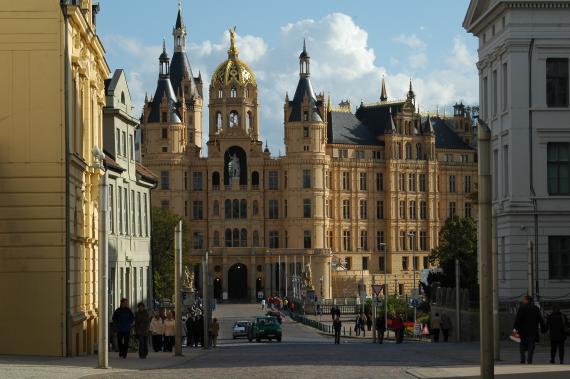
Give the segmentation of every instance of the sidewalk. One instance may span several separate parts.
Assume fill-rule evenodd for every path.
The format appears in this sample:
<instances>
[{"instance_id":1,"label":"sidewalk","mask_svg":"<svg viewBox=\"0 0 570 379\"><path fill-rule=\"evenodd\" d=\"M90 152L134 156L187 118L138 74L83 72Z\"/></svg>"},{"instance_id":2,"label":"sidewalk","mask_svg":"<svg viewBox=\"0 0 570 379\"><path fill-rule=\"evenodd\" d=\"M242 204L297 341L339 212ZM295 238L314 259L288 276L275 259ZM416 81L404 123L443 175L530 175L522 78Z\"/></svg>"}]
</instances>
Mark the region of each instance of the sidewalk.
<instances>
[{"instance_id":1,"label":"sidewalk","mask_svg":"<svg viewBox=\"0 0 570 379\"><path fill-rule=\"evenodd\" d=\"M541 378L558 379L570 378L570 367L567 365L524 365L502 364L497 364L495 367L495 376L502 377L510 377L519 379L530 378ZM415 368L407 370L406 372L416 378L480 378L480 370L479 366L457 366L455 367L443 367Z\"/></svg>"},{"instance_id":2,"label":"sidewalk","mask_svg":"<svg viewBox=\"0 0 570 379\"><path fill-rule=\"evenodd\" d=\"M146 359L140 359L137 352L129 353L126 359L119 358L116 352L109 352L109 364L111 368L106 370L97 368L97 355L68 358L56 357L1 356L0 357L0 378L21 379L36 378L40 379L51 378L71 379L91 375L124 372L134 372L142 370L167 369L186 364L190 361L208 352L201 348L183 348L183 357L175 357L169 352L150 352Z\"/></svg>"}]
</instances>

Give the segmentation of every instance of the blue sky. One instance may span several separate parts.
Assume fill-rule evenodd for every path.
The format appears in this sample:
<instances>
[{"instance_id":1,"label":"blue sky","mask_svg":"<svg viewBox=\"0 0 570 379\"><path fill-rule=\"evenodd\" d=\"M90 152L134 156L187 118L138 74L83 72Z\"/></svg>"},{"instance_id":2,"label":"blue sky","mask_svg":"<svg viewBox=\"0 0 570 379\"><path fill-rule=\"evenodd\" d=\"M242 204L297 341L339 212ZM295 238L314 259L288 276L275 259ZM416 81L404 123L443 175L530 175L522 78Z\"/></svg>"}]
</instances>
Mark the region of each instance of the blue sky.
<instances>
[{"instance_id":1,"label":"blue sky","mask_svg":"<svg viewBox=\"0 0 570 379\"><path fill-rule=\"evenodd\" d=\"M353 107L361 102L377 101L382 74L386 78L389 98L402 98L407 90L409 78L412 78L421 110L435 111L461 100L471 105L477 101L476 40L462 29L461 25L468 6L469 0L409 0L405 1L367 0L342 1L338 0L289 1L257 0L230 1L226 0L208 1L182 0L183 13L188 32L188 53L195 75L201 70L204 80L206 93L212 71L227 57L228 27L237 26L237 42L241 58L251 66L258 79L261 123L260 127L263 138L267 138L273 154L283 151L283 103L286 91L293 94L297 82L298 56L304 36L312 59L311 71L314 90L330 95L334 104L344 99L350 99ZM158 56L165 37L168 51L172 53L172 32L179 0L100 0L101 8L97 21L97 31L103 41L111 69L125 68L137 115L139 115L145 92L154 93L158 70Z\"/></svg>"}]
</instances>

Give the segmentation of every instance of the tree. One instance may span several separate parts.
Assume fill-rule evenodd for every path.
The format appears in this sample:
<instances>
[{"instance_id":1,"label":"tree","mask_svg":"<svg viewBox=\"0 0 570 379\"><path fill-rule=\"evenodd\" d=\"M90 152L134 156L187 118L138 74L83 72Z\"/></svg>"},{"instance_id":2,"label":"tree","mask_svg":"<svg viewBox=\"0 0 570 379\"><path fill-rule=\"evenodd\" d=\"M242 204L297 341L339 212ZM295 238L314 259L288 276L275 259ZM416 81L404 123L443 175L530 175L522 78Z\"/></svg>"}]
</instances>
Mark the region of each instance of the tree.
<instances>
[{"instance_id":1,"label":"tree","mask_svg":"<svg viewBox=\"0 0 570 379\"><path fill-rule=\"evenodd\" d=\"M444 274L436 274L430 275L428 282L439 281L443 287L455 287L455 258L459 259L460 271L461 288L467 288L471 290L477 287L477 228L475 222L470 218L461 218L455 217L448 219L440 232L438 246L431 251L429 258L430 262L442 268Z\"/></svg>"},{"instance_id":2,"label":"tree","mask_svg":"<svg viewBox=\"0 0 570 379\"><path fill-rule=\"evenodd\" d=\"M157 208L153 208L151 212L152 220L151 248L153 272L153 290L154 298L159 300L166 299L171 299L174 292L174 234L175 228L180 220L179 216L166 209ZM186 224L183 220L183 253L189 251L189 238Z\"/></svg>"}]
</instances>

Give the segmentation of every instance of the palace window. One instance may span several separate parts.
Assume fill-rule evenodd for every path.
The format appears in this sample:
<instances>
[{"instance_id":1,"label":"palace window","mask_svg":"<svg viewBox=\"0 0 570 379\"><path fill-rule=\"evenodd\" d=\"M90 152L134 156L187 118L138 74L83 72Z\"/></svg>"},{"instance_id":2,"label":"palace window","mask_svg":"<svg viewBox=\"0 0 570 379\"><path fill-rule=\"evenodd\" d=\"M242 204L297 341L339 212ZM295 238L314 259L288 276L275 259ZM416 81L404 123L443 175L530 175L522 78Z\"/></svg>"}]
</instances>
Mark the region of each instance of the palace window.
<instances>
[{"instance_id":1,"label":"palace window","mask_svg":"<svg viewBox=\"0 0 570 379\"><path fill-rule=\"evenodd\" d=\"M361 230L360 233L360 249L366 251L368 250L368 231L364 230Z\"/></svg>"},{"instance_id":2,"label":"palace window","mask_svg":"<svg viewBox=\"0 0 570 379\"><path fill-rule=\"evenodd\" d=\"M340 149L339 148L338 153L339 158L348 158L348 150L346 149Z\"/></svg>"},{"instance_id":3,"label":"palace window","mask_svg":"<svg viewBox=\"0 0 570 379\"><path fill-rule=\"evenodd\" d=\"M399 211L400 219L405 219L406 217L406 202L404 201L400 201L399 204Z\"/></svg>"},{"instance_id":4,"label":"palace window","mask_svg":"<svg viewBox=\"0 0 570 379\"><path fill-rule=\"evenodd\" d=\"M409 257L405 256L403 256L402 259L402 270L406 271L409 270Z\"/></svg>"},{"instance_id":5,"label":"palace window","mask_svg":"<svg viewBox=\"0 0 570 379\"><path fill-rule=\"evenodd\" d=\"M311 232L310 230L305 230L303 234L303 246L305 249L309 249L312 247L312 243Z\"/></svg>"},{"instance_id":6,"label":"palace window","mask_svg":"<svg viewBox=\"0 0 570 379\"><path fill-rule=\"evenodd\" d=\"M409 174L408 179L408 185L409 191L415 192L416 190L416 174Z\"/></svg>"},{"instance_id":7,"label":"palace window","mask_svg":"<svg viewBox=\"0 0 570 379\"><path fill-rule=\"evenodd\" d=\"M274 199L270 199L268 203L268 218L271 219L277 219L278 217L278 200Z\"/></svg>"},{"instance_id":8,"label":"palace window","mask_svg":"<svg viewBox=\"0 0 570 379\"><path fill-rule=\"evenodd\" d=\"M349 230L343 230L343 250L346 251L350 251L351 249L351 234Z\"/></svg>"},{"instance_id":9,"label":"palace window","mask_svg":"<svg viewBox=\"0 0 570 379\"><path fill-rule=\"evenodd\" d=\"M344 261L346 270L351 270L352 266L352 257L345 257L345 259Z\"/></svg>"},{"instance_id":10,"label":"palace window","mask_svg":"<svg viewBox=\"0 0 570 379\"><path fill-rule=\"evenodd\" d=\"M235 87L232 87L230 91L230 97L232 98L236 98L237 96L237 91Z\"/></svg>"},{"instance_id":11,"label":"palace window","mask_svg":"<svg viewBox=\"0 0 570 379\"><path fill-rule=\"evenodd\" d=\"M354 157L357 159L364 159L365 157L365 152L361 150L356 150L354 153Z\"/></svg>"},{"instance_id":12,"label":"palace window","mask_svg":"<svg viewBox=\"0 0 570 379\"><path fill-rule=\"evenodd\" d=\"M220 238L219 231L214 231L213 236L213 246L215 247L219 247L220 245Z\"/></svg>"},{"instance_id":13,"label":"palace window","mask_svg":"<svg viewBox=\"0 0 570 379\"><path fill-rule=\"evenodd\" d=\"M470 193L471 191L471 176L464 176L464 192L466 193Z\"/></svg>"},{"instance_id":14,"label":"palace window","mask_svg":"<svg viewBox=\"0 0 570 379\"><path fill-rule=\"evenodd\" d=\"M239 114L235 111L231 111L229 115L229 126L230 128L239 126Z\"/></svg>"},{"instance_id":15,"label":"palace window","mask_svg":"<svg viewBox=\"0 0 570 379\"><path fill-rule=\"evenodd\" d=\"M303 217L305 218L309 218L312 216L312 212L311 207L312 209L311 203L311 199L303 199Z\"/></svg>"},{"instance_id":16,"label":"palace window","mask_svg":"<svg viewBox=\"0 0 570 379\"><path fill-rule=\"evenodd\" d=\"M253 200L253 215L256 216L259 214L259 205L257 200Z\"/></svg>"},{"instance_id":17,"label":"palace window","mask_svg":"<svg viewBox=\"0 0 570 379\"><path fill-rule=\"evenodd\" d=\"M359 187L360 191L366 191L367 189L367 173L363 172L361 172L359 176Z\"/></svg>"},{"instance_id":18,"label":"palace window","mask_svg":"<svg viewBox=\"0 0 570 379\"><path fill-rule=\"evenodd\" d=\"M384 256L379 256L378 260L378 270L381 272L385 272L386 266L384 258Z\"/></svg>"},{"instance_id":19,"label":"palace window","mask_svg":"<svg viewBox=\"0 0 570 379\"><path fill-rule=\"evenodd\" d=\"M367 257L362 257L362 270L368 270L368 262L369 258Z\"/></svg>"},{"instance_id":20,"label":"palace window","mask_svg":"<svg viewBox=\"0 0 570 379\"><path fill-rule=\"evenodd\" d=\"M269 231L268 235L269 245L270 248L279 248L279 232L277 231Z\"/></svg>"},{"instance_id":21,"label":"palace window","mask_svg":"<svg viewBox=\"0 0 570 379\"><path fill-rule=\"evenodd\" d=\"M448 209L448 217L450 218L454 218L456 215L456 203L454 202L449 202Z\"/></svg>"},{"instance_id":22,"label":"palace window","mask_svg":"<svg viewBox=\"0 0 570 379\"><path fill-rule=\"evenodd\" d=\"M224 210L225 218L227 219L231 219L232 217L232 201L228 199L227 198L224 202Z\"/></svg>"},{"instance_id":23,"label":"palace window","mask_svg":"<svg viewBox=\"0 0 570 379\"><path fill-rule=\"evenodd\" d=\"M204 242L203 233L201 232L194 232L193 235L193 249L203 249L204 247Z\"/></svg>"},{"instance_id":24,"label":"palace window","mask_svg":"<svg viewBox=\"0 0 570 379\"><path fill-rule=\"evenodd\" d=\"M420 250L424 251L428 250L428 246L427 233L426 231L420 231L420 240L419 238L420 246Z\"/></svg>"},{"instance_id":25,"label":"palace window","mask_svg":"<svg viewBox=\"0 0 570 379\"><path fill-rule=\"evenodd\" d=\"M423 269L429 269L429 258L428 256L424 256L423 259Z\"/></svg>"},{"instance_id":26,"label":"palace window","mask_svg":"<svg viewBox=\"0 0 570 379\"><path fill-rule=\"evenodd\" d=\"M416 145L416 160L421 160L422 158L422 147L420 143L419 143L417 144Z\"/></svg>"},{"instance_id":27,"label":"palace window","mask_svg":"<svg viewBox=\"0 0 570 379\"><path fill-rule=\"evenodd\" d=\"M278 172L276 171L269 171L268 174L268 184L269 190L277 190L279 189L278 178Z\"/></svg>"},{"instance_id":28,"label":"palace window","mask_svg":"<svg viewBox=\"0 0 570 379\"><path fill-rule=\"evenodd\" d=\"M169 171L161 171L161 189L166 190L170 189L169 188Z\"/></svg>"},{"instance_id":29,"label":"palace window","mask_svg":"<svg viewBox=\"0 0 570 379\"><path fill-rule=\"evenodd\" d=\"M379 219L384 219L384 202L380 200L379 199L376 203L376 218Z\"/></svg>"},{"instance_id":30,"label":"palace window","mask_svg":"<svg viewBox=\"0 0 570 379\"><path fill-rule=\"evenodd\" d=\"M202 201L193 201L193 219L195 220L199 220L203 219L203 205Z\"/></svg>"},{"instance_id":31,"label":"palace window","mask_svg":"<svg viewBox=\"0 0 570 379\"><path fill-rule=\"evenodd\" d=\"M400 231L399 235L400 249L402 251L406 250L406 243L407 239L406 236L406 232L404 231Z\"/></svg>"},{"instance_id":32,"label":"palace window","mask_svg":"<svg viewBox=\"0 0 570 379\"><path fill-rule=\"evenodd\" d=\"M405 191L406 189L406 179L405 174L401 173L400 175L399 173L399 191Z\"/></svg>"},{"instance_id":33,"label":"palace window","mask_svg":"<svg viewBox=\"0 0 570 379\"><path fill-rule=\"evenodd\" d=\"M419 191L422 192L426 192L426 174L419 174Z\"/></svg>"},{"instance_id":34,"label":"palace window","mask_svg":"<svg viewBox=\"0 0 570 379\"><path fill-rule=\"evenodd\" d=\"M464 211L464 216L467 217L472 218L472 204L470 202L466 202L465 204Z\"/></svg>"},{"instance_id":35,"label":"palace window","mask_svg":"<svg viewBox=\"0 0 570 379\"><path fill-rule=\"evenodd\" d=\"M196 191L202 191L202 173L200 172L193 172L193 190Z\"/></svg>"},{"instance_id":36,"label":"palace window","mask_svg":"<svg viewBox=\"0 0 570 379\"><path fill-rule=\"evenodd\" d=\"M425 201L420 201L420 219L422 220L426 220L427 218L427 202Z\"/></svg>"},{"instance_id":37,"label":"palace window","mask_svg":"<svg viewBox=\"0 0 570 379\"><path fill-rule=\"evenodd\" d=\"M449 192L451 193L455 193L456 191L456 179L455 175L450 175L449 178Z\"/></svg>"},{"instance_id":38,"label":"palace window","mask_svg":"<svg viewBox=\"0 0 570 379\"><path fill-rule=\"evenodd\" d=\"M385 242L385 236L384 231L377 231L376 234L376 249L379 251L384 251L385 247L386 249Z\"/></svg>"},{"instance_id":39,"label":"palace window","mask_svg":"<svg viewBox=\"0 0 570 379\"><path fill-rule=\"evenodd\" d=\"M383 173L379 172L380 173L376 173L376 191L383 191L384 189Z\"/></svg>"},{"instance_id":40,"label":"palace window","mask_svg":"<svg viewBox=\"0 0 570 379\"><path fill-rule=\"evenodd\" d=\"M247 218L247 200L245 199L241 199L240 202L240 218L244 219Z\"/></svg>"},{"instance_id":41,"label":"palace window","mask_svg":"<svg viewBox=\"0 0 570 379\"><path fill-rule=\"evenodd\" d=\"M288 200L286 199L284 199L284 217L287 218L288 216Z\"/></svg>"},{"instance_id":42,"label":"palace window","mask_svg":"<svg viewBox=\"0 0 570 379\"><path fill-rule=\"evenodd\" d=\"M240 213L240 208L239 201L238 199L234 199L232 202L232 218L235 219L239 219Z\"/></svg>"},{"instance_id":43,"label":"palace window","mask_svg":"<svg viewBox=\"0 0 570 379\"><path fill-rule=\"evenodd\" d=\"M309 128L307 127L303 127L303 137L308 138L309 136Z\"/></svg>"},{"instance_id":44,"label":"palace window","mask_svg":"<svg viewBox=\"0 0 570 379\"><path fill-rule=\"evenodd\" d=\"M218 132L221 130L223 125L222 116L221 112L217 112L216 115L216 128Z\"/></svg>"},{"instance_id":45,"label":"palace window","mask_svg":"<svg viewBox=\"0 0 570 379\"><path fill-rule=\"evenodd\" d=\"M416 205L416 201L410 201L409 204L409 215L410 219L415 220L416 218L416 212L417 210Z\"/></svg>"},{"instance_id":46,"label":"palace window","mask_svg":"<svg viewBox=\"0 0 570 379\"><path fill-rule=\"evenodd\" d=\"M223 91L220 87L220 89L218 89L218 99L222 99L223 97Z\"/></svg>"},{"instance_id":47,"label":"palace window","mask_svg":"<svg viewBox=\"0 0 570 379\"><path fill-rule=\"evenodd\" d=\"M569 101L569 81L568 58L548 58L546 61L546 98L548 107L568 107Z\"/></svg>"},{"instance_id":48,"label":"palace window","mask_svg":"<svg viewBox=\"0 0 570 379\"><path fill-rule=\"evenodd\" d=\"M342 201L343 207L343 219L347 220L351 218L350 215L350 200L346 199Z\"/></svg>"},{"instance_id":49,"label":"palace window","mask_svg":"<svg viewBox=\"0 0 570 379\"><path fill-rule=\"evenodd\" d=\"M407 160L411 160L412 158L412 152L411 145L410 143L406 143L405 147L406 153L406 158Z\"/></svg>"},{"instance_id":50,"label":"palace window","mask_svg":"<svg viewBox=\"0 0 570 379\"><path fill-rule=\"evenodd\" d=\"M350 189L350 172L342 172L342 189L345 191L349 191Z\"/></svg>"},{"instance_id":51,"label":"palace window","mask_svg":"<svg viewBox=\"0 0 570 379\"><path fill-rule=\"evenodd\" d=\"M259 237L259 233L256 229L253 233L252 242L252 246L255 247L259 247L260 245Z\"/></svg>"},{"instance_id":52,"label":"palace window","mask_svg":"<svg viewBox=\"0 0 570 379\"><path fill-rule=\"evenodd\" d=\"M213 216L218 217L219 215L220 208L219 207L219 202L218 200L214 200L213 203Z\"/></svg>"},{"instance_id":53,"label":"palace window","mask_svg":"<svg viewBox=\"0 0 570 379\"><path fill-rule=\"evenodd\" d=\"M307 169L304 169L303 172L303 188L311 188L311 171Z\"/></svg>"},{"instance_id":54,"label":"palace window","mask_svg":"<svg viewBox=\"0 0 570 379\"><path fill-rule=\"evenodd\" d=\"M359 203L359 211L360 219L367 219L367 201L365 200L360 200Z\"/></svg>"}]
</instances>

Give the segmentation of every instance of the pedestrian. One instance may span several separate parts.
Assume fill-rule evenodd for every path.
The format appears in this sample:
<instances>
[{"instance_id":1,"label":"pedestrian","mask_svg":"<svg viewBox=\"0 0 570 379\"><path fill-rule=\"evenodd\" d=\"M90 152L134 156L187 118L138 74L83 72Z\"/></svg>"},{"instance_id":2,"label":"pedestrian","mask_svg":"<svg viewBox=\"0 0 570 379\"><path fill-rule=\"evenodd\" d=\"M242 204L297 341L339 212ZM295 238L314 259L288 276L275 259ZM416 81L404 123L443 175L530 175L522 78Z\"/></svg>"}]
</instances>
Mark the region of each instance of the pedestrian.
<instances>
[{"instance_id":1,"label":"pedestrian","mask_svg":"<svg viewBox=\"0 0 570 379\"><path fill-rule=\"evenodd\" d=\"M365 328L365 315L363 314L361 314L359 318L359 328L362 332L364 338L365 336L366 331Z\"/></svg>"},{"instance_id":2,"label":"pedestrian","mask_svg":"<svg viewBox=\"0 0 570 379\"><path fill-rule=\"evenodd\" d=\"M200 343L200 346L204 347L204 319L202 314L200 314L197 319L195 323L195 339L194 343L196 348Z\"/></svg>"},{"instance_id":3,"label":"pedestrian","mask_svg":"<svg viewBox=\"0 0 570 379\"><path fill-rule=\"evenodd\" d=\"M550 363L554 365L557 349L558 352L560 364L563 364L564 360L564 346L567 334L570 332L570 325L566 315L562 314L558 304L554 304L552 312L547 318L547 323L546 328L549 332L551 344L551 356Z\"/></svg>"},{"instance_id":4,"label":"pedestrian","mask_svg":"<svg viewBox=\"0 0 570 379\"><path fill-rule=\"evenodd\" d=\"M441 318L438 312L435 312L434 316L431 319L431 331L433 340L432 341L436 343L440 342L439 341L439 338L441 326Z\"/></svg>"},{"instance_id":5,"label":"pedestrian","mask_svg":"<svg viewBox=\"0 0 570 379\"><path fill-rule=\"evenodd\" d=\"M266 303L265 299L261 299L261 308L262 312L264 309L265 311Z\"/></svg>"},{"instance_id":6,"label":"pedestrian","mask_svg":"<svg viewBox=\"0 0 570 379\"><path fill-rule=\"evenodd\" d=\"M134 320L134 316L128 305L128 301L125 297L120 300L120 307L115 310L112 317L113 323L116 326L118 338L119 352L119 357L126 358L129 346L129 342L131 329Z\"/></svg>"},{"instance_id":7,"label":"pedestrian","mask_svg":"<svg viewBox=\"0 0 570 379\"><path fill-rule=\"evenodd\" d=\"M357 337L358 336L360 335L360 315L357 315L356 319L355 320L355 325L354 329Z\"/></svg>"},{"instance_id":8,"label":"pedestrian","mask_svg":"<svg viewBox=\"0 0 570 379\"><path fill-rule=\"evenodd\" d=\"M441 330L443 334L444 342L448 342L449 334L449 332L452 326L450 317L448 315L444 310L441 315Z\"/></svg>"},{"instance_id":9,"label":"pedestrian","mask_svg":"<svg viewBox=\"0 0 570 379\"><path fill-rule=\"evenodd\" d=\"M335 317L333 321L333 325L335 342L333 343L337 344L340 344L340 336L341 328L342 324L339 317Z\"/></svg>"},{"instance_id":10,"label":"pedestrian","mask_svg":"<svg viewBox=\"0 0 570 379\"><path fill-rule=\"evenodd\" d=\"M138 341L139 358L145 359L148 354L148 337L150 325L150 317L147 311L143 302L138 302L138 309L135 315L135 333L137 337Z\"/></svg>"},{"instance_id":11,"label":"pedestrian","mask_svg":"<svg viewBox=\"0 0 570 379\"><path fill-rule=\"evenodd\" d=\"M152 344L154 352L158 352L162 350L164 328L163 321L158 311L155 311L152 319L150 323L150 330L152 337Z\"/></svg>"},{"instance_id":12,"label":"pedestrian","mask_svg":"<svg viewBox=\"0 0 570 379\"><path fill-rule=\"evenodd\" d=\"M187 334L186 342L186 346L190 348L193 344L194 330L193 332L194 324L194 316L190 314L189 315L185 323L186 327L186 336Z\"/></svg>"},{"instance_id":13,"label":"pedestrian","mask_svg":"<svg viewBox=\"0 0 570 379\"><path fill-rule=\"evenodd\" d=\"M383 344L384 334L386 330L386 323L384 315L382 315L376 318L376 325L377 333L378 343Z\"/></svg>"},{"instance_id":14,"label":"pedestrian","mask_svg":"<svg viewBox=\"0 0 570 379\"><path fill-rule=\"evenodd\" d=\"M370 314L366 314L366 322L368 331L371 331L373 323L372 318Z\"/></svg>"},{"instance_id":15,"label":"pedestrian","mask_svg":"<svg viewBox=\"0 0 570 379\"><path fill-rule=\"evenodd\" d=\"M217 340L219 332L220 326L217 320L217 318L213 318L211 325L210 325L208 333L210 337L212 344L213 348L217 347Z\"/></svg>"},{"instance_id":16,"label":"pedestrian","mask_svg":"<svg viewBox=\"0 0 570 379\"><path fill-rule=\"evenodd\" d=\"M167 317L164 321L164 351L172 352L173 347L175 342L175 320L173 316L173 312L171 311L166 313Z\"/></svg>"},{"instance_id":17,"label":"pedestrian","mask_svg":"<svg viewBox=\"0 0 570 379\"><path fill-rule=\"evenodd\" d=\"M181 344L183 345L187 343L187 331L186 322L188 318L187 314L186 314L182 316L181 331Z\"/></svg>"},{"instance_id":18,"label":"pedestrian","mask_svg":"<svg viewBox=\"0 0 570 379\"><path fill-rule=\"evenodd\" d=\"M404 326L403 321L401 315L397 314L393 320L392 325L392 327L395 333L396 339L396 343L400 344L401 343L403 342L404 330Z\"/></svg>"},{"instance_id":19,"label":"pedestrian","mask_svg":"<svg viewBox=\"0 0 570 379\"><path fill-rule=\"evenodd\" d=\"M532 298L529 296L524 296L515 318L514 331L518 332L521 340L520 345L520 363L523 364L525 363L525 352L528 352L526 359L526 363L532 364L535 345L538 341L539 333L539 325L543 331L545 326L542 316L538 307L532 304Z\"/></svg>"},{"instance_id":20,"label":"pedestrian","mask_svg":"<svg viewBox=\"0 0 570 379\"><path fill-rule=\"evenodd\" d=\"M341 315L341 311L339 306L336 306L335 311L335 316L337 316L340 320Z\"/></svg>"},{"instance_id":21,"label":"pedestrian","mask_svg":"<svg viewBox=\"0 0 570 379\"><path fill-rule=\"evenodd\" d=\"M335 320L336 312L335 306L333 305L330 310L331 318L334 321Z\"/></svg>"}]
</instances>

